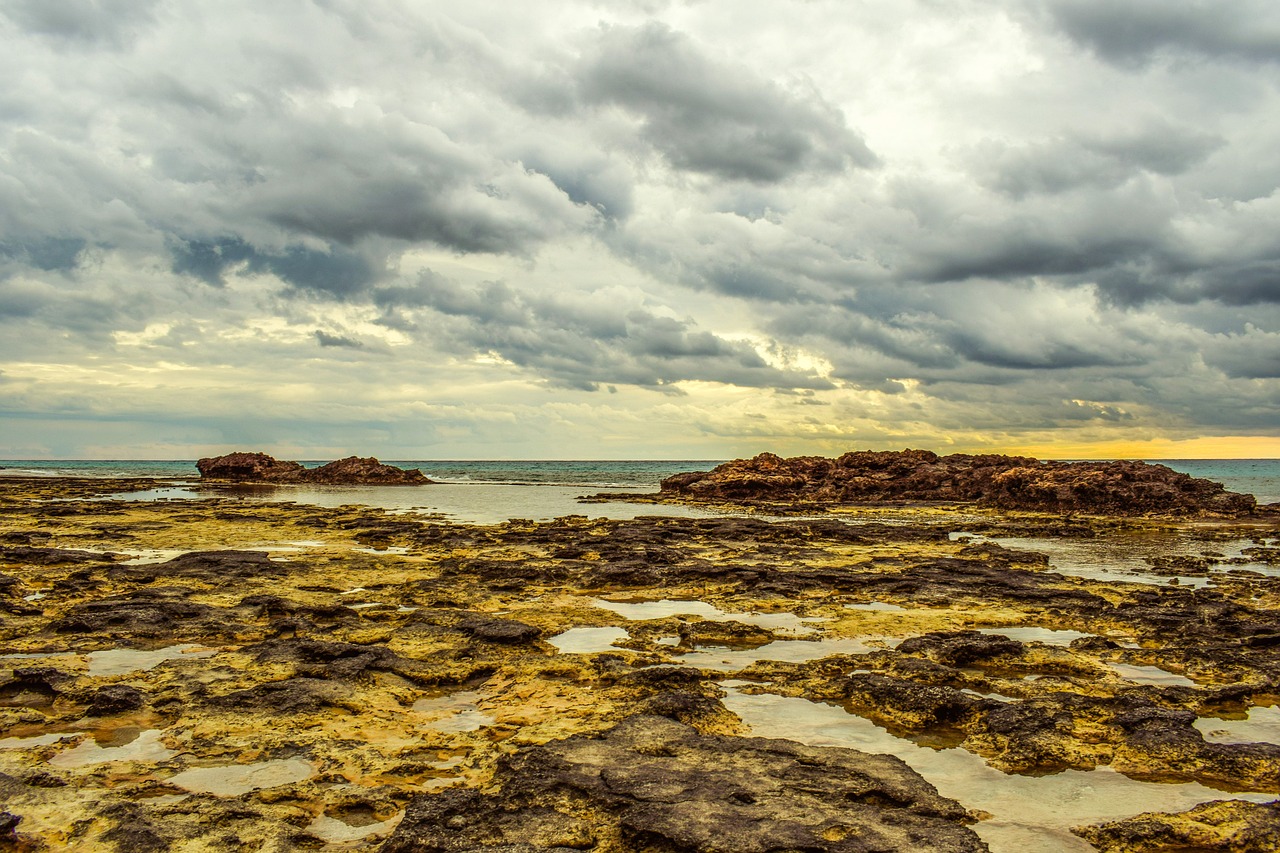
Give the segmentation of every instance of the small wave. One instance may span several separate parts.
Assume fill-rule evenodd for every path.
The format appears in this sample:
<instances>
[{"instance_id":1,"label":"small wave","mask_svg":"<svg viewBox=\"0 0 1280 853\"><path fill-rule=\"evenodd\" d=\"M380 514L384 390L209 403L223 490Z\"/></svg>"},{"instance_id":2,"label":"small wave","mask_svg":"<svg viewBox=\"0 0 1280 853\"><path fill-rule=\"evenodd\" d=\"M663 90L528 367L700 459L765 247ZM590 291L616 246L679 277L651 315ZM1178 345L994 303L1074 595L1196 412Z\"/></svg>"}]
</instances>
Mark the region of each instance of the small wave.
<instances>
[{"instance_id":1,"label":"small wave","mask_svg":"<svg viewBox=\"0 0 1280 853\"><path fill-rule=\"evenodd\" d=\"M659 484L655 482L628 482L569 480L533 480L468 478L464 480L432 475L431 479L437 483L448 485L494 486L547 487L578 488L582 489L603 488L632 489L656 488Z\"/></svg>"}]
</instances>

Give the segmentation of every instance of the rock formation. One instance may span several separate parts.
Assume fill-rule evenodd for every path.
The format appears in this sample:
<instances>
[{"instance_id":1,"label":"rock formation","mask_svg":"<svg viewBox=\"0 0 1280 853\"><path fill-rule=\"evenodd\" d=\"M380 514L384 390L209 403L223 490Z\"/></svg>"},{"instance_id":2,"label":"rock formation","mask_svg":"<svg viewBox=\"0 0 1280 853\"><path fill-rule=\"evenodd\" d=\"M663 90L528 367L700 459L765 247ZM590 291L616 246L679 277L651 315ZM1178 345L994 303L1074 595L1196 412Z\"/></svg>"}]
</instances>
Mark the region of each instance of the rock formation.
<instances>
[{"instance_id":1,"label":"rock formation","mask_svg":"<svg viewBox=\"0 0 1280 853\"><path fill-rule=\"evenodd\" d=\"M665 497L760 505L782 503L840 505L901 501L932 502L966 502L1006 509L1057 512L1082 512L1116 515L1245 515L1255 510L1254 497L1228 492L1221 484L1191 477L1162 465L1131 461L1089 462L1042 461L1025 457L957 454L943 457L923 449L897 452L850 452L837 458L799 457L785 459L770 453L726 463L709 472L682 473L664 480L660 489Z\"/></svg>"},{"instance_id":2,"label":"rock formation","mask_svg":"<svg viewBox=\"0 0 1280 853\"><path fill-rule=\"evenodd\" d=\"M598 736L579 736L526 749L500 762L498 794L486 796L470 789L417 796L383 851L503 851L571 848L634 851L676 850L703 853L729 849L750 853L784 850L827 851L979 851L986 846L962 824L974 820L959 804L938 795L937 790L897 758L847 749L806 747L790 741L703 735L688 726L662 717L634 716Z\"/></svg>"},{"instance_id":3,"label":"rock formation","mask_svg":"<svg viewBox=\"0 0 1280 853\"><path fill-rule=\"evenodd\" d=\"M196 464L202 478L206 480L247 483L340 485L422 485L432 482L417 469L402 469L381 463L375 458L348 457L313 469L307 469L298 462L277 460L264 453L237 452L218 457L200 459Z\"/></svg>"}]
</instances>

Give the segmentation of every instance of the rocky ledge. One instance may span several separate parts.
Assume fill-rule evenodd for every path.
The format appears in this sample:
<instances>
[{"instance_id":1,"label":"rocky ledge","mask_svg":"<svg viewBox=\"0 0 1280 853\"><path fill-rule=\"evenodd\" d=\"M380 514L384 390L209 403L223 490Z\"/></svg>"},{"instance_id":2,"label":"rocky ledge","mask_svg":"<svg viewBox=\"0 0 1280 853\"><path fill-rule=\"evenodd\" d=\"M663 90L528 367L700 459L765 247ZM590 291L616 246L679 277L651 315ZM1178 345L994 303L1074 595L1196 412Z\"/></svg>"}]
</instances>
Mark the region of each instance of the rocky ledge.
<instances>
[{"instance_id":1,"label":"rocky ledge","mask_svg":"<svg viewBox=\"0 0 1280 853\"><path fill-rule=\"evenodd\" d=\"M1094 513L1111 515L1242 516L1258 510L1253 496L1228 492L1221 484L1180 473L1162 465L1133 461L1087 462L1042 461L1026 457L957 454L941 457L924 449L882 452L864 451L846 453L838 458L810 457L783 458L770 453L726 463L709 472L680 473L661 482L661 495L668 498L752 505L787 504L849 505L891 502L963 502L1009 510Z\"/></svg>"},{"instance_id":2,"label":"rocky ledge","mask_svg":"<svg viewBox=\"0 0 1280 853\"><path fill-rule=\"evenodd\" d=\"M236 452L222 456L200 459L196 465L204 480L244 483L343 485L424 485L432 482L417 469L402 469L381 463L375 458L347 457L313 469L307 469L298 462L278 460L265 453Z\"/></svg>"},{"instance_id":3,"label":"rocky ledge","mask_svg":"<svg viewBox=\"0 0 1280 853\"><path fill-rule=\"evenodd\" d=\"M704 735L689 726L663 717L635 715L602 734L577 736L525 749L500 761L495 780L500 790L490 795L467 788L416 796L382 853L520 851L577 849L709 853L730 849L744 853L790 850L843 852L908 850L964 853L988 849L963 823L975 821L960 805L944 797L898 758L839 748L814 748L783 740Z\"/></svg>"}]
</instances>

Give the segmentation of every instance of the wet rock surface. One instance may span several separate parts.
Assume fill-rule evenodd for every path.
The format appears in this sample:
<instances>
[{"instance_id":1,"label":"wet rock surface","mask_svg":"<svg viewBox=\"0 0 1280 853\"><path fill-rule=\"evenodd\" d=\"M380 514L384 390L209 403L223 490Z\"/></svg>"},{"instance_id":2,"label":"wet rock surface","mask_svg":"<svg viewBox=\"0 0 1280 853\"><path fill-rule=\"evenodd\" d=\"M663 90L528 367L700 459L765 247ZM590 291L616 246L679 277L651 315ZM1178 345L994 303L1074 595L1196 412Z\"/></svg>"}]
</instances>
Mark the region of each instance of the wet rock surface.
<instances>
[{"instance_id":1,"label":"wet rock surface","mask_svg":"<svg viewBox=\"0 0 1280 853\"><path fill-rule=\"evenodd\" d=\"M1046 774L1114 770L1155 787L1196 782L1209 787L1204 799L1280 794L1280 747L1266 739L1226 742L1204 736L1204 718L1233 718L1280 701L1280 580L1262 571L1280 543L1274 520L1176 522L907 508L803 519L649 517L620 522L582 517L470 527L349 505L332 509L231 497L152 503L106 499L122 482L0 482L0 541L42 549L0 551L0 605L0 800L24 849L337 849L710 850L727 837L749 850L978 850L994 817L971 823L964 796L946 800L897 759L755 737L731 709L730 692L808 699L915 743L962 752L997 772L1044 780ZM1219 808L1098 823L1080 831L1101 849L1267 850L1271 811L1238 801ZM1166 568L1206 567L1201 586L1062 575L1033 541L1115 541L1180 542ZM610 640L562 653L553 641L573 629L603 629ZM192 791L179 783L197 770L213 787ZM968 537L1016 537L1017 549ZM1230 561L1255 556L1246 571Z\"/></svg>"},{"instance_id":2,"label":"wet rock surface","mask_svg":"<svg viewBox=\"0 0 1280 853\"><path fill-rule=\"evenodd\" d=\"M383 464L374 458L347 457L309 470L297 462L277 460L264 453L237 452L223 456L199 459L196 466L204 480L243 483L341 485L423 485L432 482L417 469L406 470Z\"/></svg>"},{"instance_id":3,"label":"wet rock surface","mask_svg":"<svg viewBox=\"0 0 1280 853\"><path fill-rule=\"evenodd\" d=\"M1110 823L1102 826L1082 828L1076 831L1104 853L1156 853L1160 851L1222 851L1226 853L1250 853L1280 849L1280 804L1258 804L1242 802L1215 802L1202 805L1182 814L1146 814L1132 819Z\"/></svg>"},{"instance_id":4,"label":"wet rock surface","mask_svg":"<svg viewBox=\"0 0 1280 853\"><path fill-rule=\"evenodd\" d=\"M514 846L719 852L731 838L732 849L748 853L782 850L843 851L979 851L985 847L961 822L970 819L962 807L943 797L898 759L842 749L817 749L786 741L703 735L688 726L660 717L634 716L596 736L579 736L527 749L501 761L494 778L500 789L495 795L425 796L414 799L395 834L380 848L386 853L415 851L512 850Z\"/></svg>"},{"instance_id":5,"label":"wet rock surface","mask_svg":"<svg viewBox=\"0 0 1280 853\"><path fill-rule=\"evenodd\" d=\"M769 504L854 504L899 501L969 502L1006 509L1057 512L1084 512L1117 515L1244 515L1256 509L1253 497L1228 492L1219 484L1178 473L1162 465L1128 461L1098 462L1047 462L1025 457L957 454L943 457L928 451L910 450L895 452L851 452L836 458L810 457L782 458L770 453L726 463L709 472L679 474L662 481L663 495L726 503Z\"/></svg>"}]
</instances>

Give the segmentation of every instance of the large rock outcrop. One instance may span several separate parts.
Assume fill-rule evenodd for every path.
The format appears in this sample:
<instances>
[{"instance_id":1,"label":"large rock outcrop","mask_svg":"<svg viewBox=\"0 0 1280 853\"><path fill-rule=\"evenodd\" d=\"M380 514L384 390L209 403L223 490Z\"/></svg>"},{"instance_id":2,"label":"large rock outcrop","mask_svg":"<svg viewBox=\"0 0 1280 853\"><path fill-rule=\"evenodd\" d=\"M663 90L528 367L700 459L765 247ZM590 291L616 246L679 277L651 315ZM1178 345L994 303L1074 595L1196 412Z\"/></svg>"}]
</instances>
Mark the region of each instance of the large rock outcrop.
<instances>
[{"instance_id":1,"label":"large rock outcrop","mask_svg":"<svg viewBox=\"0 0 1280 853\"><path fill-rule=\"evenodd\" d=\"M277 460L265 453L236 452L222 456L201 459L196 463L202 478L208 480L243 483L341 485L424 485L432 482L417 469L402 469L381 463L375 458L347 457L313 469L307 469L298 462Z\"/></svg>"},{"instance_id":2,"label":"large rock outcrop","mask_svg":"<svg viewBox=\"0 0 1280 853\"><path fill-rule=\"evenodd\" d=\"M839 853L882 851L967 853L987 848L964 824L973 818L897 758L847 749L807 747L790 741L703 735L688 726L662 717L634 716L598 736L582 735L521 750L499 763L499 791L487 795L467 788L419 795L409 806L395 834L381 847L382 853L431 850L443 853L593 849L706 853L729 850L751 853L786 850Z\"/></svg>"},{"instance_id":3,"label":"large rock outcrop","mask_svg":"<svg viewBox=\"0 0 1280 853\"><path fill-rule=\"evenodd\" d=\"M943 457L923 449L885 452L850 452L837 458L811 457L782 458L770 453L723 464L709 472L682 473L664 480L661 489L664 496L721 502L755 504L783 503L854 504L900 501L941 502L969 502L1006 509L1060 512L1085 512L1115 515L1242 515L1255 511L1254 497L1228 492L1221 484L1191 477L1162 465L1134 461L1078 462L1042 461L1026 457L957 454Z\"/></svg>"}]
</instances>

